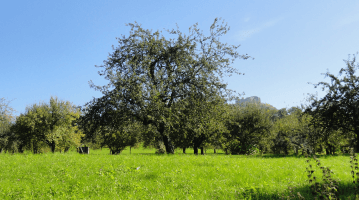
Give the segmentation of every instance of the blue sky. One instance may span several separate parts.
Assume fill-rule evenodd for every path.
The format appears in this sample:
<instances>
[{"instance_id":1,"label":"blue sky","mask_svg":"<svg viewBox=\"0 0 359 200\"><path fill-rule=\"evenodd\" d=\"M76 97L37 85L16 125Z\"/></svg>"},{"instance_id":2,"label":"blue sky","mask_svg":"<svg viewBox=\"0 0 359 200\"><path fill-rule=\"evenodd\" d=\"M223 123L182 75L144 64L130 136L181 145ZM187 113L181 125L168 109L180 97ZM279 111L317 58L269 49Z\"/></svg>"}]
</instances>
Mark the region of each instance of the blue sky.
<instances>
[{"instance_id":1,"label":"blue sky","mask_svg":"<svg viewBox=\"0 0 359 200\"><path fill-rule=\"evenodd\" d=\"M43 101L48 102L51 96L57 96L61 99L70 101L77 105L83 105L94 97L100 97L101 93L90 88L87 82L91 80L99 86L107 82L97 74L98 68L93 66L102 64L112 50L112 45L118 46L116 38L122 35L129 36L130 27L124 25L136 21L146 29L159 30L176 28L176 22L182 32L188 33L188 28L198 22L200 28L206 33L216 17L222 17L232 29L220 40L229 44L240 45L237 52L251 55L255 60L238 60L232 65L245 75L232 77L224 79L230 89L245 93L244 97L259 96L263 102L268 103L279 109L285 107L298 106L306 101L307 93L317 93L321 98L325 93L315 88L307 82L317 83L321 81L331 81L320 74L329 71L336 75L345 64L342 59L347 59L349 54L354 54L359 51L359 1L278 1L194 1L143 0L139 1L35 1L1 1L0 9L0 96L12 101L10 105L20 113L25 111L26 106Z\"/></svg>"}]
</instances>

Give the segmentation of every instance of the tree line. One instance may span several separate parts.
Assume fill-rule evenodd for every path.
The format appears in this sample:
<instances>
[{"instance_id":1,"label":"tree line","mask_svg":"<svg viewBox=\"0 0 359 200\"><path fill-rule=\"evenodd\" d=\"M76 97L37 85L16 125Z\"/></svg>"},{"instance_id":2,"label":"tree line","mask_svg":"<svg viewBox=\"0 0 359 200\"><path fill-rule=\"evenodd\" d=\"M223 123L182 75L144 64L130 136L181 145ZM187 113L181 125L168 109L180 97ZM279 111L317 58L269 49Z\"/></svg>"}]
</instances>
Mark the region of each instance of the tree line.
<instances>
[{"instance_id":1,"label":"tree line","mask_svg":"<svg viewBox=\"0 0 359 200\"><path fill-rule=\"evenodd\" d=\"M94 148L108 147L112 154L119 154L127 147L137 147L140 143L145 147L155 147L158 153L174 153L176 148L181 148L185 154L186 148L193 148L195 154L204 154L205 148L222 149L229 154L251 154L256 152L265 153L287 154L293 150L297 155L300 151L323 152L333 154L339 150L344 152L353 146L359 152L359 127L358 80L355 71L358 66L354 56L345 61L347 67L341 69L338 78L328 72L325 77L331 77L331 83L320 82L313 87L321 86L328 91L327 95L320 99L310 96L310 105L279 110L269 105L256 102L237 104L228 103L237 98L223 81L223 76L242 75L230 65L237 59L249 59L248 54L240 55L237 51L238 46L221 43L218 39L229 31L229 27L216 18L210 29L210 35L206 37L196 24L189 28L189 35L184 34L177 28L166 32L174 37L168 40L158 31L154 32L144 29L137 23L127 25L131 27L130 35L117 38L119 44L100 67L99 75L108 81L108 85L98 86L91 82L89 86L101 92L103 97L94 98L82 107L76 106L69 102L60 100L56 97L51 97L49 103L32 104L18 117L13 117L8 101L2 99L0 103L0 151L21 152L28 150L38 154L44 146L50 148L52 152L58 151L65 152L70 148L85 144Z\"/></svg>"}]
</instances>

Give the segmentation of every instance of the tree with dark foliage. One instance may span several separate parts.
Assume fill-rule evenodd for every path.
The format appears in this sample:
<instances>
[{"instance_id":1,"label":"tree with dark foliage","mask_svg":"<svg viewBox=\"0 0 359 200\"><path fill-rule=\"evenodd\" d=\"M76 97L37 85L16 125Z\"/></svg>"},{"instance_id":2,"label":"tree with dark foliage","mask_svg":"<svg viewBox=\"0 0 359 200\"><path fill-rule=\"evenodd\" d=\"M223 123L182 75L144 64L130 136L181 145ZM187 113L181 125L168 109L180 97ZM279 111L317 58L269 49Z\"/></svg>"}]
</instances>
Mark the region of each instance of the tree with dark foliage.
<instances>
[{"instance_id":1,"label":"tree with dark foliage","mask_svg":"<svg viewBox=\"0 0 359 200\"><path fill-rule=\"evenodd\" d=\"M167 30L170 34L177 35L177 39L166 40L159 31L153 32L142 28L137 23L129 24L131 31L129 37L118 38L119 46L113 49L113 51L100 67L99 75L103 77L110 82L104 86L96 86L91 81L91 87L102 92L103 96L99 98L95 98L86 105L82 119L83 123L90 123L94 131L100 126L113 128L126 121L137 121L156 130L152 138L163 142L167 153L174 153L174 146L170 135L172 124L176 121L177 110L184 110L178 106L185 106L183 102L190 97L200 96L206 100L219 93L227 93L226 84L222 83L222 75L242 74L229 65L237 58L248 59L248 55L240 55L235 51L239 46L229 46L218 41L219 37L227 33L230 28L225 25L218 25L218 19L216 19L210 28L210 35L206 38L196 25L190 27L190 36L183 34L178 30Z\"/></svg>"},{"instance_id":2,"label":"tree with dark foliage","mask_svg":"<svg viewBox=\"0 0 359 200\"><path fill-rule=\"evenodd\" d=\"M353 135L356 139L355 152L359 153L359 81L359 77L355 75L356 70L359 66L356 62L356 55L353 55L352 60L349 56L348 60L344 60L346 64L346 68L342 68L339 72L339 76L344 75L343 79L329 73L330 72L325 73L325 77L331 77L331 83L321 82L314 84L314 87L322 86L322 89L328 89L328 93L324 97L319 100L312 95L311 98L311 105L307 108L305 112L311 114L315 120L312 121L313 125L323 127L324 130L340 130L348 136Z\"/></svg>"}]
</instances>

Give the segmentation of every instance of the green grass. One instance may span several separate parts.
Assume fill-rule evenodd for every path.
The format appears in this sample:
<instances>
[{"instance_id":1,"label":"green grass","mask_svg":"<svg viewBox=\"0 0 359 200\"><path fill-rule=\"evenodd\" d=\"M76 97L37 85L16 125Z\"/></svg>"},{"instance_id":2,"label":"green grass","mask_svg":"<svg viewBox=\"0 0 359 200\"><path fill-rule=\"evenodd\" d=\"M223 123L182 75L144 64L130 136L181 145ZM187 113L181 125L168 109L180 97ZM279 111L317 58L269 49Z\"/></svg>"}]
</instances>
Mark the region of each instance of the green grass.
<instances>
[{"instance_id":1,"label":"green grass","mask_svg":"<svg viewBox=\"0 0 359 200\"><path fill-rule=\"evenodd\" d=\"M182 154L179 149L175 155L155 155L153 149L132 149L132 154L127 150L120 155L109 155L108 149L90 151L90 155L81 155L74 152L70 152L63 154L57 153L53 154L49 153L34 155L30 153L20 154L0 154L0 199L278 199L281 194L286 193L289 185L296 187L295 192L299 192L307 199L313 198L310 194L305 169L307 165L304 157L248 156L236 156L221 154L213 154L213 150L207 151L207 155L201 156L191 155L193 151L187 150L188 154ZM319 157L323 166L329 167L334 171L333 178L340 180L339 190L341 199L353 198L354 193L349 186L351 182L349 156ZM320 176L320 172L316 172Z\"/></svg>"}]
</instances>

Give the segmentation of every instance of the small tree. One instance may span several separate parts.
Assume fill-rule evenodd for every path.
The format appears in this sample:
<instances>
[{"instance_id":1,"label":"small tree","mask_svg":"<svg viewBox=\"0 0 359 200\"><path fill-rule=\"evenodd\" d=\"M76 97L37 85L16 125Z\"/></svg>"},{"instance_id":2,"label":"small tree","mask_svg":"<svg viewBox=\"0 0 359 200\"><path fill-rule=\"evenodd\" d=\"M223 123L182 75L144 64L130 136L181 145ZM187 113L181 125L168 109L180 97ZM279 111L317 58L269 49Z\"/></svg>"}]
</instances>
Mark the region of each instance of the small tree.
<instances>
[{"instance_id":1,"label":"small tree","mask_svg":"<svg viewBox=\"0 0 359 200\"><path fill-rule=\"evenodd\" d=\"M200 149L202 154L204 154L204 145L214 144L218 145L222 142L223 138L223 133L228 131L224 123L227 116L227 107L224 99L219 95L210 99L204 100L198 97L194 98L189 98L183 102L186 106L178 106L183 109L177 109L172 121L177 123L171 123L171 130L169 134L173 140L175 145L182 148L186 148L192 146L195 154L198 154L198 149Z\"/></svg>"},{"instance_id":2,"label":"small tree","mask_svg":"<svg viewBox=\"0 0 359 200\"><path fill-rule=\"evenodd\" d=\"M233 105L230 119L227 125L228 129L230 133L227 137L227 143L224 149L233 154L248 154L252 153L251 151L259 145L259 143L269 137L272 124L270 117L270 111L267 109L260 106L260 104L254 103L248 103L244 106Z\"/></svg>"},{"instance_id":3,"label":"small tree","mask_svg":"<svg viewBox=\"0 0 359 200\"><path fill-rule=\"evenodd\" d=\"M299 128L299 125L298 116L297 116L293 114L291 115L284 115L275 122L272 128L272 151L277 154L279 154L282 150L286 155L289 153L289 149L293 147L297 150L300 146L300 142L301 136L298 132Z\"/></svg>"},{"instance_id":4,"label":"small tree","mask_svg":"<svg viewBox=\"0 0 359 200\"><path fill-rule=\"evenodd\" d=\"M11 146L11 138L10 140L11 134L10 129L12 124L13 124L15 118L13 114L15 112L13 108L9 106L9 105L11 101L6 100L5 98L1 98L0 101L0 153L7 149Z\"/></svg>"},{"instance_id":5,"label":"small tree","mask_svg":"<svg viewBox=\"0 0 359 200\"><path fill-rule=\"evenodd\" d=\"M140 144L141 140L142 124L141 124L137 122L128 122L122 124L114 129L108 128L108 132L105 133L104 141L110 149L111 153L114 154L120 154L128 145L131 149L131 147L135 147L139 142Z\"/></svg>"},{"instance_id":6,"label":"small tree","mask_svg":"<svg viewBox=\"0 0 359 200\"><path fill-rule=\"evenodd\" d=\"M61 151L66 150L72 146L76 147L80 145L81 137L83 136L82 132L78 128L76 122L80 115L80 110L67 101L62 101L57 98L51 97L49 104L44 103L34 104L26 109L26 112L18 117L12 129L20 142L21 142L20 151L24 148L32 149L34 153L38 153L41 148L45 145L49 146L54 153L57 147Z\"/></svg>"}]
</instances>

